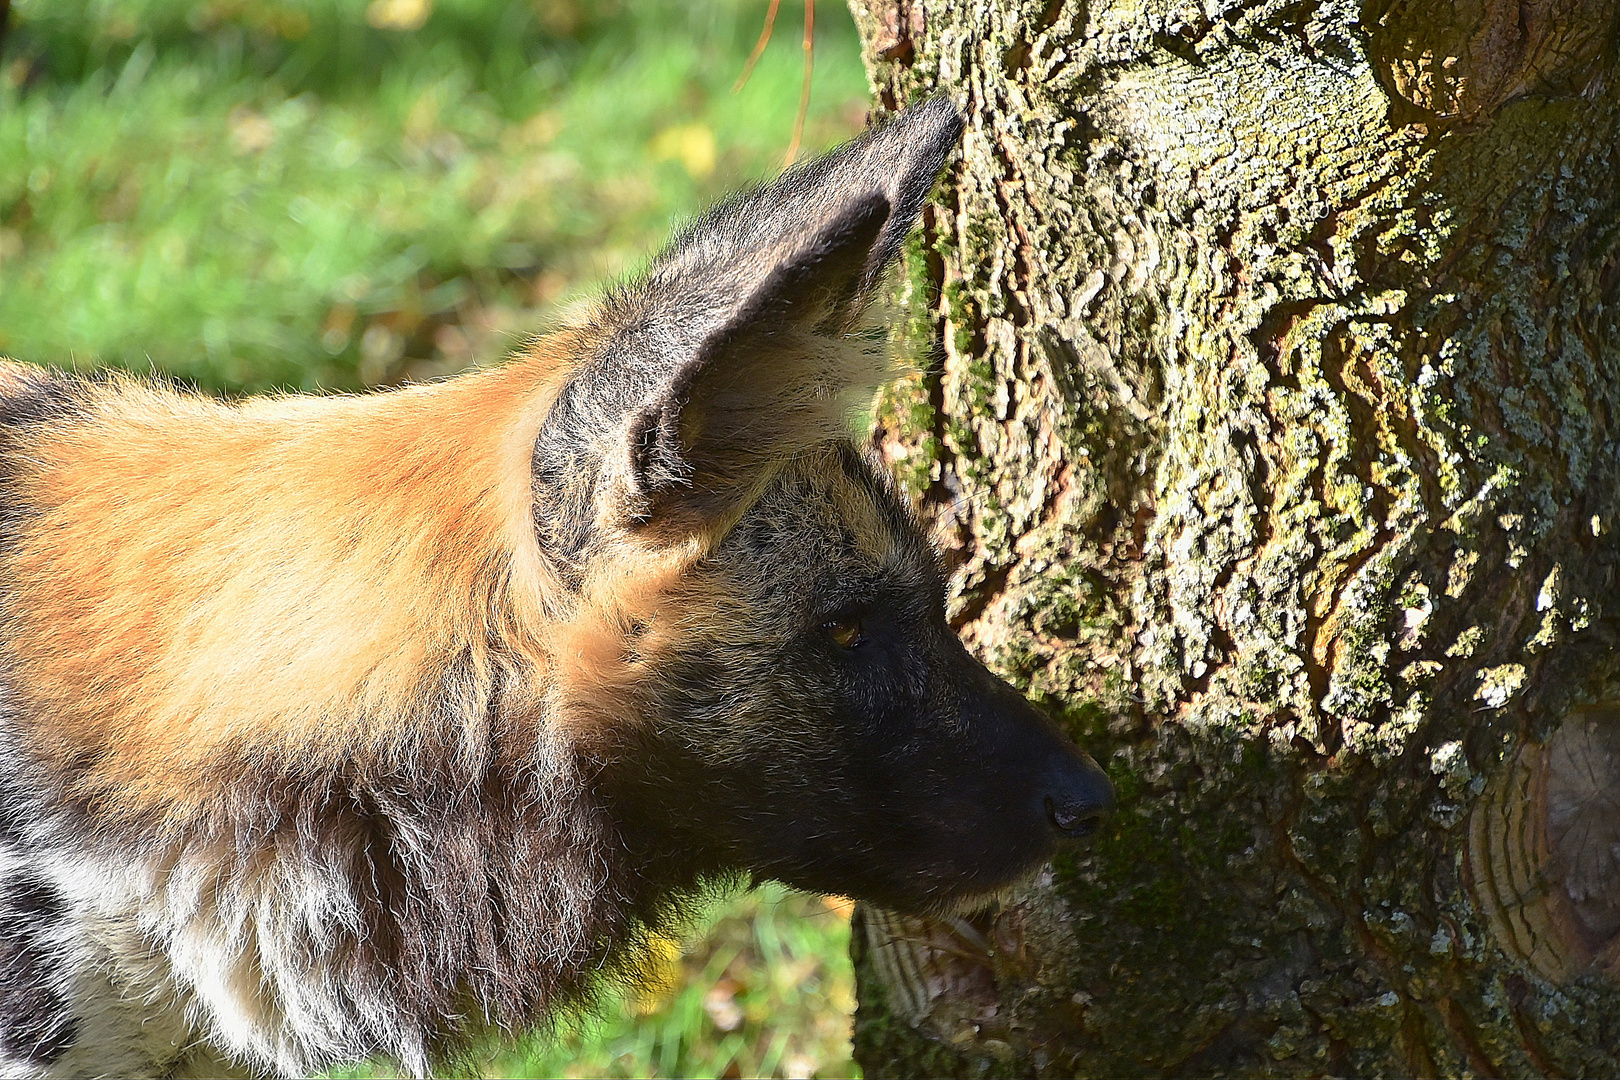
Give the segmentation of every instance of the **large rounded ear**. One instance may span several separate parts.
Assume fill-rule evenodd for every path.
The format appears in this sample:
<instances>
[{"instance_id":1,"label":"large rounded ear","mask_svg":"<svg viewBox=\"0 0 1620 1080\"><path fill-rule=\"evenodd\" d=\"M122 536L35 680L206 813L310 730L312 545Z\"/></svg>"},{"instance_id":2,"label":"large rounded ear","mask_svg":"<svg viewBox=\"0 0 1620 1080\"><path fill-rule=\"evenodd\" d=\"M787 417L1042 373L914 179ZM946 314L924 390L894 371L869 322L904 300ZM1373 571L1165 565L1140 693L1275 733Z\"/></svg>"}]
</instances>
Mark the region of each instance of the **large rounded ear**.
<instances>
[{"instance_id":1,"label":"large rounded ear","mask_svg":"<svg viewBox=\"0 0 1620 1080\"><path fill-rule=\"evenodd\" d=\"M636 519L685 531L724 514L769 474L768 464L836 436L852 395L868 394L883 375L884 357L877 339L857 332L869 259L892 212L884 195L873 192L853 200L788 257L776 262L728 319L710 332L629 417L624 429L623 492L627 512Z\"/></svg>"},{"instance_id":2,"label":"large rounded ear","mask_svg":"<svg viewBox=\"0 0 1620 1080\"><path fill-rule=\"evenodd\" d=\"M576 552L604 528L672 534L705 528L747 503L781 460L842 435L850 401L870 394L888 373L881 335L861 325L875 286L898 253L963 126L950 102L934 98L832 152L719 204L681 232L640 279L607 298L589 330L590 356L571 379L545 423L535 456L536 512L544 543Z\"/></svg>"}]
</instances>

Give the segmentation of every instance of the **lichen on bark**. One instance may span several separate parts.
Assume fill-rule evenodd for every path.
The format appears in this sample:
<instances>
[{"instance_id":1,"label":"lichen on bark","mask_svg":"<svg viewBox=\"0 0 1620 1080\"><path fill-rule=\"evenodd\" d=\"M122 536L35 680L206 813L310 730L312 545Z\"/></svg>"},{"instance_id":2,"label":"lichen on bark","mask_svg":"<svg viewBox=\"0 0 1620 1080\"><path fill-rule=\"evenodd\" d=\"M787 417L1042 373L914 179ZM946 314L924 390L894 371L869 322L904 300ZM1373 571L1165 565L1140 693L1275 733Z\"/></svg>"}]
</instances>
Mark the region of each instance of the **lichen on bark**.
<instances>
[{"instance_id":1,"label":"lichen on bark","mask_svg":"<svg viewBox=\"0 0 1620 1080\"><path fill-rule=\"evenodd\" d=\"M862 913L857 1051L870 1076L949 1071L970 1075L1561 1075L1620 1070L1620 998L1606 953L1610 880L1573 835L1601 834L1620 810L1575 782L1620 722L1614 591L1620 385L1615 318L1620 189L1613 183L1620 105L1613 69L1614 4L1534 5L1519 27L1501 5L1031 0L855 0L877 96L885 108L943 90L963 107L969 131L908 261L907 309L933 342L934 360L880 409L878 442L933 521L953 569L951 616L972 646L1049 708L1115 775L1122 809L1093 850L1067 855L997 912L941 923Z\"/></svg>"}]
</instances>

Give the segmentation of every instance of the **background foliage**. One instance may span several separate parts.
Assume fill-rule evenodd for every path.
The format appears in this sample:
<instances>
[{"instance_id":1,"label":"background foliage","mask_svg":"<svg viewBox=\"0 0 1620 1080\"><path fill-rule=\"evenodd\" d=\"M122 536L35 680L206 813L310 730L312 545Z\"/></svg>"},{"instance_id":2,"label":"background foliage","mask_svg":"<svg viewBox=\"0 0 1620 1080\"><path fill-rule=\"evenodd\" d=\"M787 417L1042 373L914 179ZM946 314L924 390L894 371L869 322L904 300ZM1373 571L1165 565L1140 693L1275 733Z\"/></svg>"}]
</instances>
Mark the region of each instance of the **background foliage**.
<instances>
[{"instance_id":1,"label":"background foliage","mask_svg":"<svg viewBox=\"0 0 1620 1080\"><path fill-rule=\"evenodd\" d=\"M434 377L499 359L526 335L579 309L606 278L633 270L680 218L744 181L775 170L790 139L801 86L800 7L783 3L772 43L741 93L730 92L764 20L765 3L675 0L16 0L0 60L0 353L35 362L164 371L215 393L266 389L343 390ZM716 904L685 944L668 943L659 986L568 1025L558 1039L489 1048L483 1071L508 1076L850 1076L848 918L842 906L768 887ZM814 86L804 143L812 151L858 131L868 96L854 30L840 5L818 11Z\"/></svg>"},{"instance_id":2,"label":"background foliage","mask_svg":"<svg viewBox=\"0 0 1620 1080\"><path fill-rule=\"evenodd\" d=\"M37 361L154 366L216 389L355 387L435 375L500 357L515 336L543 324L602 279L632 269L668 230L671 219L778 165L790 135L802 77L796 11L784 6L779 30L744 90L730 93L764 18L764 4L653 0L16 0L0 81L0 352ZM848 13L824 2L806 145L815 149L858 130L867 93Z\"/></svg>"}]
</instances>

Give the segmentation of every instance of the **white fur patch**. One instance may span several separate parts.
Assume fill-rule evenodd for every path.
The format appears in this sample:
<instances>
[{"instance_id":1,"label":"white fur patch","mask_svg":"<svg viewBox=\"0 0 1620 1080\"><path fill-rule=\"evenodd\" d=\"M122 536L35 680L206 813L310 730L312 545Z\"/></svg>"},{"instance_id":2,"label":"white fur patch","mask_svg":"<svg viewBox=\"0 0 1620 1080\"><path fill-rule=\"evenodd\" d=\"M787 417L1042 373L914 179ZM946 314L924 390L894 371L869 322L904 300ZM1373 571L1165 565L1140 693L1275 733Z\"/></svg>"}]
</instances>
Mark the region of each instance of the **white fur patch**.
<instances>
[{"instance_id":1,"label":"white fur patch","mask_svg":"<svg viewBox=\"0 0 1620 1080\"><path fill-rule=\"evenodd\" d=\"M28 870L55 886L64 900L65 917L48 939L64 960L55 976L57 988L77 1019L76 1035L67 1051L47 1066L0 1057L0 1075L11 1077L226 1075L253 1071L305 1076L369 1053L388 1052L418 1076L428 1072L427 1052L420 1035L388 1021L391 1011L385 1002L357 1000L357 986L341 969L349 943L364 933L357 907L341 873L303 860L270 860L264 870L227 881L228 855L216 850L190 852L172 861L153 859L132 867L93 857L29 858ZM0 882L20 871L24 857L0 848ZM378 1045L355 1045L356 1032L378 1029Z\"/></svg>"}]
</instances>

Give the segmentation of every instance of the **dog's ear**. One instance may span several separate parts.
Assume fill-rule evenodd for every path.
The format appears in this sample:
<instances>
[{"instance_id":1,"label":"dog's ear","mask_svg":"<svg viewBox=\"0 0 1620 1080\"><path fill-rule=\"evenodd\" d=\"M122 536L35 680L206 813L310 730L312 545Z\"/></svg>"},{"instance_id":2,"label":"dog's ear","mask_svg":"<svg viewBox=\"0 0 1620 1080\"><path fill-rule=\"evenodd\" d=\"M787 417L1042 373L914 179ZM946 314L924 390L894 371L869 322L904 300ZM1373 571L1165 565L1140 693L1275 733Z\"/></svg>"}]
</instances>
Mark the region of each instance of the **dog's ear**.
<instances>
[{"instance_id":1,"label":"dog's ear","mask_svg":"<svg viewBox=\"0 0 1620 1080\"><path fill-rule=\"evenodd\" d=\"M773 253L760 265L752 290L675 365L627 419L624 429L623 493L628 513L637 519L683 531L723 514L769 476L768 464L838 436L853 396L868 395L883 377L886 363L880 339L857 332L871 255L892 215L888 198L876 191L852 198L788 254Z\"/></svg>"},{"instance_id":2,"label":"dog's ear","mask_svg":"<svg viewBox=\"0 0 1620 1080\"><path fill-rule=\"evenodd\" d=\"M949 102L938 98L908 111L829 154L788 171L772 183L731 197L682 231L639 281L608 297L587 334L592 350L548 417L535 457L537 497L544 499L542 472L587 465L574 448L593 446L595 481L589 485L597 525L675 533L704 527L744 504L771 475L773 464L842 435L851 400L869 395L888 373L882 335L863 329L862 319L876 286L895 257L962 128Z\"/></svg>"}]
</instances>

